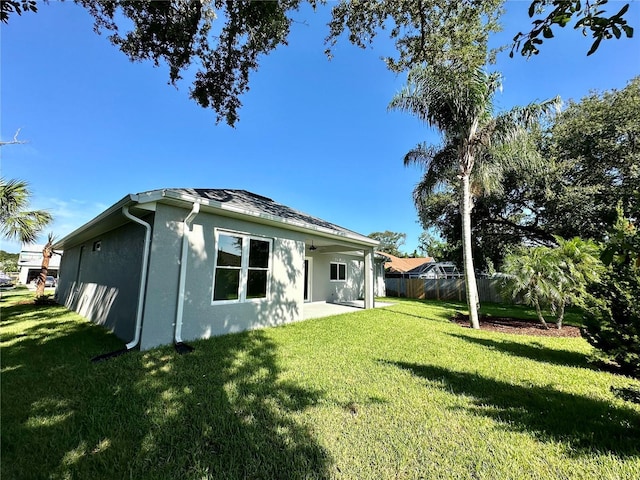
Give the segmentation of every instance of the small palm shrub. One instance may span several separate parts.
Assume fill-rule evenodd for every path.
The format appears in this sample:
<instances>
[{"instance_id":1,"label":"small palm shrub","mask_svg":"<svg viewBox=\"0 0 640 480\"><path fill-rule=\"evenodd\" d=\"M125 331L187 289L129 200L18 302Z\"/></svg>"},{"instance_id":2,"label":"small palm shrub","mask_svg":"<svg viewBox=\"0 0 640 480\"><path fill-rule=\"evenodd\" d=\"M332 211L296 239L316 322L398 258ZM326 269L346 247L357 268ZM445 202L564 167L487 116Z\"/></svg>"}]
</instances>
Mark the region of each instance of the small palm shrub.
<instances>
[{"instance_id":1,"label":"small palm shrub","mask_svg":"<svg viewBox=\"0 0 640 480\"><path fill-rule=\"evenodd\" d=\"M577 237L567 240L556 236L557 247L540 246L517 249L506 256L503 267L502 294L535 307L540 323L547 329L547 323L542 313L543 308L549 308L556 316L555 321L557 328L562 328L565 309L568 304L583 305L587 294L587 286L594 282L598 282L603 266L598 257L598 248L595 243L583 240Z\"/></svg>"},{"instance_id":2,"label":"small palm shrub","mask_svg":"<svg viewBox=\"0 0 640 480\"><path fill-rule=\"evenodd\" d=\"M505 256L503 267L503 281L501 286L503 295L508 296L515 300L519 300L528 305L535 307L538 319L544 328L549 328L541 310L550 305L554 300L559 298L558 286L554 281L550 281L550 273L558 268L554 263L548 247L532 247L530 248L519 248Z\"/></svg>"}]
</instances>

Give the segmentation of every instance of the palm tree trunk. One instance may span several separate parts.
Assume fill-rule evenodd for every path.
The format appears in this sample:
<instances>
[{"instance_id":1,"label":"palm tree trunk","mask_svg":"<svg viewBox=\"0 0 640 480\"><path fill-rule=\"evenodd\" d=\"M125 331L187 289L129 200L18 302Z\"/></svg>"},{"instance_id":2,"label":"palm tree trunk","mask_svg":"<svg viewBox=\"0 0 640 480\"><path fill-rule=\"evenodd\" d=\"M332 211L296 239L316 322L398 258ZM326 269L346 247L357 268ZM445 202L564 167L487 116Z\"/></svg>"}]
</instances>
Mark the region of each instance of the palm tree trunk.
<instances>
[{"instance_id":1,"label":"palm tree trunk","mask_svg":"<svg viewBox=\"0 0 640 480\"><path fill-rule=\"evenodd\" d=\"M40 297L44 295L45 284L48 273L48 268L51 258L53 254L52 243L51 237L43 249L43 258L41 266L41 271L38 278L37 288L36 293L36 297Z\"/></svg>"},{"instance_id":2,"label":"palm tree trunk","mask_svg":"<svg viewBox=\"0 0 640 480\"><path fill-rule=\"evenodd\" d=\"M559 301L558 312L556 319L556 325L558 329L561 329L563 324L563 320L564 316L566 303L565 299L562 299Z\"/></svg>"},{"instance_id":3,"label":"palm tree trunk","mask_svg":"<svg viewBox=\"0 0 640 480\"><path fill-rule=\"evenodd\" d=\"M462 185L461 211L462 219L462 233L464 273L470 324L472 328L479 329L478 308L479 301L472 253L471 230L471 207L470 184L470 174L466 172L461 174L460 178Z\"/></svg>"},{"instance_id":4,"label":"palm tree trunk","mask_svg":"<svg viewBox=\"0 0 640 480\"><path fill-rule=\"evenodd\" d=\"M547 328L548 330L548 326L543 316L537 296L534 301L534 303L537 315L540 322L546 330Z\"/></svg>"}]
</instances>

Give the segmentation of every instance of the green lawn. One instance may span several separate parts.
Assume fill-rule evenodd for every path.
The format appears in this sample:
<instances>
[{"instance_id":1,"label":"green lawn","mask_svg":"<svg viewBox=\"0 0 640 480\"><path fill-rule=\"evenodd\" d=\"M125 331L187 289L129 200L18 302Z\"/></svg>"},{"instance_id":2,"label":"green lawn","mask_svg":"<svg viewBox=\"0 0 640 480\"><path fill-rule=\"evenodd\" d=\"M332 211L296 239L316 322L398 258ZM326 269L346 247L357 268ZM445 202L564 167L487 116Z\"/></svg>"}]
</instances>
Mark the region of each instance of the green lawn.
<instances>
[{"instance_id":1,"label":"green lawn","mask_svg":"<svg viewBox=\"0 0 640 480\"><path fill-rule=\"evenodd\" d=\"M640 405L615 396L611 389L640 388L640 381L590 368L587 358L591 348L581 338L543 338L505 335L466 329L447 321L460 304L391 299L393 306L191 343L196 351L180 356L170 347L128 354L98 363L90 363L91 357L123 347L123 342L63 308L14 304L27 293L17 291L3 295L0 337L2 370L1 377L2 479L245 479L300 479L323 478L355 479L486 478L640 479Z\"/></svg>"}]
</instances>

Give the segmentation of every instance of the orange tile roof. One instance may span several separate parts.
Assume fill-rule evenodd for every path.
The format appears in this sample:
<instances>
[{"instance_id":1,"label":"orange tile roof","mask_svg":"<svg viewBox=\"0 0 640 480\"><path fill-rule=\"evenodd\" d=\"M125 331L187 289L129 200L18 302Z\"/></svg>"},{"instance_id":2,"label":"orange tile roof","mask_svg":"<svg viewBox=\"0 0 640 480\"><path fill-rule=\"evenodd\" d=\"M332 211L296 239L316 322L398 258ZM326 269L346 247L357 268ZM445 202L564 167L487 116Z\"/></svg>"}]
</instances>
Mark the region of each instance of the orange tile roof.
<instances>
[{"instance_id":1,"label":"orange tile roof","mask_svg":"<svg viewBox=\"0 0 640 480\"><path fill-rule=\"evenodd\" d=\"M385 270L395 273L406 273L426 263L429 263L434 261L433 257L410 258L403 258L394 256L383 252L378 252L382 255L390 259L390 261L384 263Z\"/></svg>"}]
</instances>

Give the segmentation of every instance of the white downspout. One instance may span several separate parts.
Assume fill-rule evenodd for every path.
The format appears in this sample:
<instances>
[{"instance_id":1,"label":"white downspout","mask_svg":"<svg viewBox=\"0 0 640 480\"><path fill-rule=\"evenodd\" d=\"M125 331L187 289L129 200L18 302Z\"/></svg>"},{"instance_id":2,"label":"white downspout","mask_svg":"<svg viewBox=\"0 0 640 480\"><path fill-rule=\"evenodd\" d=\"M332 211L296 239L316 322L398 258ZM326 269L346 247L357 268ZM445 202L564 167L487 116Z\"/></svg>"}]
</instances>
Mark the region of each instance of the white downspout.
<instances>
[{"instance_id":1,"label":"white downspout","mask_svg":"<svg viewBox=\"0 0 640 480\"><path fill-rule=\"evenodd\" d=\"M136 317L136 321L134 339L125 345L128 350L137 346L140 340L142 323L142 319L146 290L149 250L150 250L151 230L151 225L130 213L127 204L121 209L124 216L145 227L145 236L143 256L141 271L141 276L139 288L139 293Z\"/></svg>"},{"instance_id":2,"label":"white downspout","mask_svg":"<svg viewBox=\"0 0 640 480\"><path fill-rule=\"evenodd\" d=\"M191 223L199 212L200 208L200 202L194 202L190 213L185 219L183 223L182 240L181 256L179 276L178 299L175 325L174 340L176 344L182 343L181 330L182 330L185 292L188 246L188 234L191 229Z\"/></svg>"}]
</instances>

